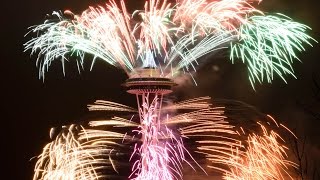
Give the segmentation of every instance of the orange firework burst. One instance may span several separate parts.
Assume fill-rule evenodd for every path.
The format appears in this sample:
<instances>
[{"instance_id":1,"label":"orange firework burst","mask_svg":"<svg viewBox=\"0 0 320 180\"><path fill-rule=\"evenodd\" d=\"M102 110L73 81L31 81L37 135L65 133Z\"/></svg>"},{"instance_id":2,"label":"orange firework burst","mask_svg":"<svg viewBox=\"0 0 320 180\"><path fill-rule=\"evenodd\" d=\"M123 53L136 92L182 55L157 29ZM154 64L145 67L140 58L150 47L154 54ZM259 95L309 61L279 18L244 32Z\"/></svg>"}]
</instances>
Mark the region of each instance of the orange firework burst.
<instances>
[{"instance_id":1,"label":"orange firework burst","mask_svg":"<svg viewBox=\"0 0 320 180\"><path fill-rule=\"evenodd\" d=\"M247 146L244 151L235 151L234 157L230 159L229 162L230 171L225 173L224 179L229 180L241 180L245 179L250 180L258 180L275 179L279 180L288 179L293 179L290 175L290 167L296 167L296 164L294 162L287 160L288 158L286 152L288 148L283 145L284 141L280 136L280 135L273 130L269 130L262 124L258 123L262 130L262 135L254 134L256 133L249 134L248 138L246 142Z\"/></svg>"}]
</instances>

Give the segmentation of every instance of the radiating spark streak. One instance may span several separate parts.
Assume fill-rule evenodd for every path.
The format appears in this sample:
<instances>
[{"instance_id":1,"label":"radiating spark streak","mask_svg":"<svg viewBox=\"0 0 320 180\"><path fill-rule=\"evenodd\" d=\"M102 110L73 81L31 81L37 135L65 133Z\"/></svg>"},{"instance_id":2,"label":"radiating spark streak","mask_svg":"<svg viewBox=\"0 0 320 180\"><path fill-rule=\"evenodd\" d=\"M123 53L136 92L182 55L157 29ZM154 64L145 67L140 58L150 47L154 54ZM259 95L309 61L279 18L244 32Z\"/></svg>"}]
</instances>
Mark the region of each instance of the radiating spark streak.
<instances>
[{"instance_id":1,"label":"radiating spark streak","mask_svg":"<svg viewBox=\"0 0 320 180\"><path fill-rule=\"evenodd\" d=\"M112 166L115 171L119 174L119 171L117 169L115 164L110 155L109 154L109 159ZM110 153L112 153L113 150L112 149Z\"/></svg>"},{"instance_id":2,"label":"radiating spark streak","mask_svg":"<svg viewBox=\"0 0 320 180\"><path fill-rule=\"evenodd\" d=\"M84 132L82 132L79 133L79 135L84 135L79 137L79 140L83 140L93 138L102 137L106 139L121 139L123 138L123 134L121 133L114 132L110 131L92 130Z\"/></svg>"},{"instance_id":3,"label":"radiating spark streak","mask_svg":"<svg viewBox=\"0 0 320 180\"><path fill-rule=\"evenodd\" d=\"M282 124L279 125L281 126L287 130L289 132L297 139L299 138L289 129L289 128Z\"/></svg>"},{"instance_id":4,"label":"radiating spark streak","mask_svg":"<svg viewBox=\"0 0 320 180\"><path fill-rule=\"evenodd\" d=\"M90 120L89 125L93 127L98 126L106 126L123 127L138 127L139 125L139 124L128 120L123 118L117 117L113 117L112 119L108 120L103 120L91 121Z\"/></svg>"},{"instance_id":5,"label":"radiating spark streak","mask_svg":"<svg viewBox=\"0 0 320 180\"><path fill-rule=\"evenodd\" d=\"M176 103L172 105L168 105L168 106L161 108L164 110L175 109L173 110L186 109L205 109L210 107L208 106L212 105L206 101L211 99L211 98L207 96L205 97L201 97L187 100Z\"/></svg>"},{"instance_id":6,"label":"radiating spark streak","mask_svg":"<svg viewBox=\"0 0 320 180\"><path fill-rule=\"evenodd\" d=\"M215 108L201 109L199 110L181 114L179 114L175 116L169 118L164 121L165 123L169 123L173 121L187 122L191 120L191 121L195 121L198 123L191 126L199 126L199 123L201 123L205 125L208 124L225 122L223 121L218 121L220 120L224 120L222 119L226 117L222 115L223 111L222 108L217 107ZM189 127L185 127L184 129L191 128Z\"/></svg>"},{"instance_id":7,"label":"radiating spark streak","mask_svg":"<svg viewBox=\"0 0 320 180\"><path fill-rule=\"evenodd\" d=\"M310 29L308 26L293 21L284 15L279 14L276 16L272 15L262 16L252 16L248 18L248 22L241 25L239 37L240 41L231 45L231 60L233 61L237 58L241 58L243 62L247 64L249 72L249 78L252 85L257 81L260 83L266 81L270 83L273 79L275 73L285 81L284 75L288 74L294 76L292 65L294 59L298 59L296 51L305 51L304 44L307 44L311 46L311 42L315 40L305 33Z\"/></svg>"},{"instance_id":8,"label":"radiating spark streak","mask_svg":"<svg viewBox=\"0 0 320 180\"><path fill-rule=\"evenodd\" d=\"M278 123L271 115L267 115L267 117L273 121L276 125L278 127L279 127Z\"/></svg>"},{"instance_id":9,"label":"radiating spark streak","mask_svg":"<svg viewBox=\"0 0 320 180\"><path fill-rule=\"evenodd\" d=\"M135 109L128 106L113 102L110 101L98 100L92 105L88 105L88 109L91 111L121 111L134 112L138 112Z\"/></svg>"},{"instance_id":10,"label":"radiating spark streak","mask_svg":"<svg viewBox=\"0 0 320 180\"><path fill-rule=\"evenodd\" d=\"M260 125L263 132L261 136L253 133L248 136L247 145L244 151L235 151L234 157L229 160L230 172L225 172L224 179L230 180L243 179L283 179L293 179L290 175L289 171L289 167L296 167L296 164L286 159L287 157L286 150L288 149L280 143L284 142L282 138L277 133L272 130L267 130L266 126Z\"/></svg>"},{"instance_id":11,"label":"radiating spark streak","mask_svg":"<svg viewBox=\"0 0 320 180\"><path fill-rule=\"evenodd\" d=\"M50 139L53 139L54 131L55 133L55 128L50 128L49 135Z\"/></svg>"}]
</instances>

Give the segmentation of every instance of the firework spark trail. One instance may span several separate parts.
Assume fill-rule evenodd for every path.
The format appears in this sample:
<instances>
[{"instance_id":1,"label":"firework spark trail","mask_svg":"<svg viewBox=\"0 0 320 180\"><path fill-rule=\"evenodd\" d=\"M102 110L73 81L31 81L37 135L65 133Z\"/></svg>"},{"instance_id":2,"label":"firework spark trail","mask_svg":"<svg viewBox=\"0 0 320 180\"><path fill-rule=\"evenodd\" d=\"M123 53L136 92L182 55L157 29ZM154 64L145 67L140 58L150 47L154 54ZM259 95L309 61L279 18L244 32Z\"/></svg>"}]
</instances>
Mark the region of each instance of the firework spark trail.
<instances>
[{"instance_id":1,"label":"firework spark trail","mask_svg":"<svg viewBox=\"0 0 320 180\"><path fill-rule=\"evenodd\" d=\"M137 177L132 179L163 179L167 180L174 179L182 179L183 176L182 171L182 166L184 161L186 161L184 154L186 150L181 139L177 139L173 133L170 129L166 128L165 130L161 130L158 134L152 136L157 136L157 138L153 137L147 144L145 139L143 145L135 150L135 153L139 153L141 155L141 159L136 161L133 167L133 174L137 174Z\"/></svg>"},{"instance_id":2,"label":"firework spark trail","mask_svg":"<svg viewBox=\"0 0 320 180\"><path fill-rule=\"evenodd\" d=\"M112 125L114 127L138 127L139 125L139 124L128 120L120 117L113 117L112 119L106 120L105 119L101 120L90 121L89 124L89 125L93 127L102 126L108 126L106 125L110 126Z\"/></svg>"},{"instance_id":3,"label":"firework spark trail","mask_svg":"<svg viewBox=\"0 0 320 180\"><path fill-rule=\"evenodd\" d=\"M287 160L287 156L286 152L287 148L286 146L282 145L284 141L280 136L280 135L273 130L268 130L264 125L260 124L262 131L262 135L260 135L253 133L248 136L247 143L246 147L244 151L238 151L238 149L235 150L233 158L229 159L229 163L230 171L226 171L224 175L224 179L229 180L252 179L258 180L273 179L277 179L281 180L286 179L294 179L289 175L290 167L296 168L296 163Z\"/></svg>"},{"instance_id":4,"label":"firework spark trail","mask_svg":"<svg viewBox=\"0 0 320 180\"><path fill-rule=\"evenodd\" d=\"M119 150L127 145L121 143L122 141L133 142L138 140L126 134L105 130L100 130L89 128L85 129L84 127L77 125L72 125L68 127L64 126L61 133L57 135L53 141L45 146L41 155L39 155L35 168L34 180L41 179L45 180L54 179L65 179L70 180L79 179L96 179L107 178L117 172L118 162L113 158L115 157L124 155L129 152ZM109 127L113 128L118 127L133 127L138 125L120 118L113 118L112 122L108 120L92 121L88 123L92 127ZM108 175L107 171L113 172Z\"/></svg>"},{"instance_id":5,"label":"firework spark trail","mask_svg":"<svg viewBox=\"0 0 320 180\"><path fill-rule=\"evenodd\" d=\"M30 40L25 44L25 49L31 49L31 54L35 54L38 50L37 66L39 67L39 77L43 77L45 73L48 69L52 62L57 58L61 58L62 61L65 61L67 59L66 54L70 53L74 48L78 41L82 41L84 47L89 45L87 44L92 44L84 38L84 33L82 29L74 21L66 19L66 18L57 12L53 12L53 15L58 18L59 22L55 22L45 21L44 24L32 27L32 32L40 32L45 31L47 32L38 37ZM84 55L83 51L75 54L82 59ZM77 30L77 33L73 32ZM64 70L64 64L63 66L63 72Z\"/></svg>"},{"instance_id":6,"label":"firework spark trail","mask_svg":"<svg viewBox=\"0 0 320 180\"><path fill-rule=\"evenodd\" d=\"M136 160L132 168L132 176L137 176L132 179L142 180L147 179L157 179L161 180L182 179L182 163L187 161L184 154L186 150L184 146L181 138L176 137L172 130L165 126L161 125L158 109L159 111L159 100L156 94L154 98L149 99L150 93L144 97L143 103L140 109L141 124L138 130L134 131L142 135L141 142L142 140L142 145L136 147L132 156L136 155L136 154L140 156L140 159Z\"/></svg>"},{"instance_id":7,"label":"firework spark trail","mask_svg":"<svg viewBox=\"0 0 320 180\"><path fill-rule=\"evenodd\" d=\"M171 8L171 4L164 0L162 3L161 0L151 0L146 2L144 8L146 9L143 11L137 11L136 13L142 18L142 22L141 22L136 25L136 29L140 29L140 38L138 42L140 47L140 51L156 50L155 54L156 53L161 54L163 50L166 51L168 42L171 46L174 43L171 37L171 32L175 33L181 29L178 27L174 27L172 21L171 23L170 17L174 10Z\"/></svg>"},{"instance_id":8,"label":"firework spark trail","mask_svg":"<svg viewBox=\"0 0 320 180\"><path fill-rule=\"evenodd\" d=\"M75 178L84 179L98 179L95 169L90 162L91 156L89 152L85 151L81 153L82 148L79 142L75 138L72 132L72 128L69 128L66 133L58 136L53 142L46 145L43 150L42 154L40 155L35 167L35 173L33 179L63 179L61 178L70 179L77 179Z\"/></svg>"},{"instance_id":9,"label":"firework spark trail","mask_svg":"<svg viewBox=\"0 0 320 180\"><path fill-rule=\"evenodd\" d=\"M206 96L204 97L195 98L179 102L172 105L167 105L161 109L164 110L178 110L182 109L193 110L209 108L211 104L207 102L207 101L211 99L210 97Z\"/></svg>"},{"instance_id":10,"label":"firework spark trail","mask_svg":"<svg viewBox=\"0 0 320 180\"><path fill-rule=\"evenodd\" d=\"M98 100L92 105L88 105L89 112L90 111L111 111L132 112L136 112L138 111L128 106L113 102L110 101Z\"/></svg>"},{"instance_id":11,"label":"firework spark trail","mask_svg":"<svg viewBox=\"0 0 320 180\"><path fill-rule=\"evenodd\" d=\"M183 107L190 108L187 103L194 104L195 109L191 108L192 112L185 113L172 117L162 123L169 125L174 124L178 127L182 136L192 140L197 143L197 150L194 152L204 155L207 160L212 163L207 166L224 174L224 179L285 179L292 178L289 172L291 167L296 167L296 163L289 161L286 153L287 147L283 145L284 141L280 135L273 130L268 130L266 127L259 123L262 130L262 136L254 133L249 135L247 142L242 142L237 138L240 134L236 132L233 126L229 125L223 113L223 108L210 108L210 104L205 102L209 100L208 96L200 98L196 98L172 105L170 109L174 107L178 109L183 109ZM288 132L292 134L290 130L281 124L279 125L272 117L268 115L268 119L275 123L278 128L283 127ZM244 128L240 129L245 133Z\"/></svg>"},{"instance_id":12,"label":"firework spark trail","mask_svg":"<svg viewBox=\"0 0 320 180\"><path fill-rule=\"evenodd\" d=\"M209 97L201 97L181 102L171 106L178 109L193 110L193 111L185 113L180 114L169 118L162 123L169 125L175 124L177 126L182 137L193 140L197 145L196 153L204 155L206 159L213 163L210 167L220 171L220 172L224 172L228 171L228 167L229 159L233 157L233 148L238 148L242 147L241 142L236 139L236 133L233 129L233 126L228 123L224 114L223 107L218 107L212 108L210 103L208 103ZM190 108L190 105L194 105L194 107Z\"/></svg>"},{"instance_id":13,"label":"firework spark trail","mask_svg":"<svg viewBox=\"0 0 320 180\"><path fill-rule=\"evenodd\" d=\"M249 78L252 85L257 81L262 84L266 79L269 83L274 79L274 72L285 81L284 76L282 75L288 74L294 76L292 65L294 59L298 59L295 51L305 51L304 44L307 44L311 46L310 41L316 41L304 32L311 28L303 24L292 21L291 19L283 15L279 14L278 15L254 16L249 17L247 22L241 25L240 30L240 42L231 45L231 60L233 61L237 58L241 58L243 62L248 64Z\"/></svg>"},{"instance_id":14,"label":"firework spark trail","mask_svg":"<svg viewBox=\"0 0 320 180\"><path fill-rule=\"evenodd\" d=\"M178 0L176 4L171 4L164 0L150 0L145 3L144 10L136 10L132 16L126 10L124 1L120 1L120 7L113 0L106 5L95 8L91 7L78 16L69 11L65 12L73 17L68 19L59 13L52 13L59 19L55 21L46 20L44 24L32 27L31 31L39 36L25 43L25 50L31 50L31 54L38 54L37 62L40 72L40 77L44 77L45 73L53 61L60 58L64 63L70 54L76 56L79 69L83 66L86 53L94 56L93 64L96 59L101 59L112 65L122 68L128 74L138 68L149 66L161 69L166 69L164 76L169 75L174 76L178 75L178 70L192 72L196 70L197 60L205 55L230 47L231 51L230 58L233 62L237 58L241 59L248 66L251 85L257 82L262 82L266 78L269 83L273 78L273 74L278 74L284 81L284 74L293 75L293 71L291 66L293 59L297 59L296 51L304 51L304 45L316 41L306 34L309 28L282 15L266 15L253 7L253 3L261 2L257 0L223 0L219 1L201 0ZM151 55L159 55L160 59L150 61Z\"/></svg>"},{"instance_id":15,"label":"firework spark trail","mask_svg":"<svg viewBox=\"0 0 320 180\"><path fill-rule=\"evenodd\" d=\"M99 58L112 65L121 67L126 72L132 71L135 63L134 59L135 51L134 43L135 41L131 31L132 31L128 21L130 16L127 14L125 9L120 10L114 2L112 2L106 7L92 8L92 7L85 11L79 16L73 16L73 19L68 19L58 12L52 14L58 18L58 22L53 22L48 20L43 24L32 27L32 31L42 33L42 35L32 39L25 44L25 50L31 49L31 55L39 51L37 64L38 64L40 72L40 77L44 77L45 72L46 72L51 64L51 62L60 57L63 62L68 59L67 55L69 54L77 56L78 67L82 66L85 58L84 53L86 53L94 55L94 59ZM124 4L122 2L122 8L125 8Z\"/></svg>"},{"instance_id":16,"label":"firework spark trail","mask_svg":"<svg viewBox=\"0 0 320 180\"><path fill-rule=\"evenodd\" d=\"M250 1L246 0L223 0L219 1L193 0L177 0L177 6L175 15L173 18L173 22L180 24L187 31L193 35L198 33L203 36L208 35L216 31L222 31L226 30L228 31L233 30L237 31L238 27L237 28L238 24L246 22L246 16L255 13L262 13L249 4L257 1L255 0Z\"/></svg>"},{"instance_id":17,"label":"firework spark trail","mask_svg":"<svg viewBox=\"0 0 320 180\"><path fill-rule=\"evenodd\" d=\"M197 39L198 43L194 43L195 37L199 37L201 34L192 35L188 34L179 39L179 41L172 47L172 51L169 52L169 54L165 60L167 64L164 69L172 68L170 70L172 76L178 74L179 71L182 70L185 72L189 72L196 71L196 67L198 64L198 59L206 54L214 52L222 49L226 49L228 47L228 43L236 39L236 37L232 31L222 31L217 33L213 36L207 36L201 39Z\"/></svg>"},{"instance_id":18,"label":"firework spark trail","mask_svg":"<svg viewBox=\"0 0 320 180\"><path fill-rule=\"evenodd\" d=\"M173 22L181 25L187 33L183 36L175 43L170 52L169 57L164 61L167 61L167 67L171 67L173 62L175 65L172 74L176 74L179 70L183 69L183 71L196 71L197 60L207 54L224 49L228 49L229 43L237 40L239 24L247 22L246 16L254 13L261 13L261 12L252 7L246 0L225 0L208 2L204 0L190 1L192 0L182 0L177 2L178 4L176 10L175 17L173 17ZM179 61L176 63L173 61Z\"/></svg>"},{"instance_id":19,"label":"firework spark trail","mask_svg":"<svg viewBox=\"0 0 320 180\"><path fill-rule=\"evenodd\" d=\"M105 6L107 7L91 8L83 13L79 19L79 23L85 25L87 30L89 38L97 47L101 49L98 54L104 54L105 59L112 61L114 65L119 65L127 72L132 70L135 63L135 38L132 33L130 22L130 17L126 9L125 5L123 1L121 1L121 8L113 1L109 1L111 2ZM96 56L95 52L94 50L92 54Z\"/></svg>"}]
</instances>

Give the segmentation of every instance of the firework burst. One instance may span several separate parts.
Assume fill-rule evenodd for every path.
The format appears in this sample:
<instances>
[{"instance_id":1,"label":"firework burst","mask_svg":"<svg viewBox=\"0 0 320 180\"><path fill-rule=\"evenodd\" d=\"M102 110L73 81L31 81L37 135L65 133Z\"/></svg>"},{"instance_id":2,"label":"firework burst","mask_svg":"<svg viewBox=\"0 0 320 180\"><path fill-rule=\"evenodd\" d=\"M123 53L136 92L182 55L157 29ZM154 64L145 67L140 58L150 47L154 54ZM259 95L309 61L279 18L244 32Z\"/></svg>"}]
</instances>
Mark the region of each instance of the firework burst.
<instances>
[{"instance_id":1,"label":"firework burst","mask_svg":"<svg viewBox=\"0 0 320 180\"><path fill-rule=\"evenodd\" d=\"M41 155L39 155L35 168L34 180L39 179L47 180L52 179L64 179L68 180L77 179L99 179L112 177L114 173L117 173L118 162L115 160L117 156L124 156L127 152L121 152L121 147L125 146L120 141L125 138L132 139L124 134L111 131L92 129L85 129L81 126L76 125L72 125L68 127L65 126L60 134L50 143L45 146Z\"/></svg>"},{"instance_id":2,"label":"firework burst","mask_svg":"<svg viewBox=\"0 0 320 180\"><path fill-rule=\"evenodd\" d=\"M293 161L288 160L287 153L288 148L283 145L284 141L282 137L278 133L273 130L268 130L267 127L259 123L263 134L259 135L254 133L248 135L248 140L243 143L247 145L244 151L234 150L234 157L229 160L230 171L225 172L224 179L228 180L247 179L277 179L281 180L288 179L293 179L290 174L290 168L296 168L297 166Z\"/></svg>"},{"instance_id":3,"label":"firework burst","mask_svg":"<svg viewBox=\"0 0 320 180\"><path fill-rule=\"evenodd\" d=\"M40 77L44 77L45 73L53 61L59 59L64 62L72 55L77 61L79 69L83 66L86 54L94 55L94 60L102 60L112 65L119 67L129 74L142 67L154 67L162 70L162 76L176 76L180 70L191 72L196 70L197 62L202 56L231 47L230 59L233 61L237 58L241 59L248 67L251 84L264 81L271 82L274 73L284 79L285 74L294 75L291 65L298 57L295 51L303 51L305 44L309 45L315 40L305 33L311 28L296 22L280 14L266 15L253 7L255 0L228 0L214 1L198 0L194 1L188 0L178 0L176 4L171 4L166 1L150 0L145 3L144 10L136 10L131 16L126 9L124 1L117 5L113 0L104 6L89 8L80 15L75 15L69 11L64 13L54 12L53 16L57 20L47 20L42 24L31 27L31 31L40 35L25 43L25 50L31 50L31 54L38 54L37 64L40 70ZM66 14L71 17L67 18Z\"/></svg>"}]
</instances>

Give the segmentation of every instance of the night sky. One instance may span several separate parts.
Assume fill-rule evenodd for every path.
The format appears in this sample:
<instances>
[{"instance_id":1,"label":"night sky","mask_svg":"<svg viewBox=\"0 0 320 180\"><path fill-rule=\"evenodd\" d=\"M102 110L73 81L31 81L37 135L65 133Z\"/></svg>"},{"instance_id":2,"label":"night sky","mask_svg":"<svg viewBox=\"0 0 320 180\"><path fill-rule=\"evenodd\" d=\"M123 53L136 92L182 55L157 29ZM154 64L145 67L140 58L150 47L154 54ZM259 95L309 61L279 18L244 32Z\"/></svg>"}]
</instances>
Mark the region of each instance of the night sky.
<instances>
[{"instance_id":1,"label":"night sky","mask_svg":"<svg viewBox=\"0 0 320 180\"><path fill-rule=\"evenodd\" d=\"M90 59L80 75L77 71L76 63L72 62L66 63L66 76L63 76L60 62L54 63L47 74L44 82L38 79L38 71L35 65L35 57L30 57L28 52L23 53L23 44L32 36L24 37L29 26L42 23L46 14L50 14L52 11L69 9L79 14L89 6L98 4L103 5L105 1L93 0L28 0L23 2L13 1L6 1L2 8L1 42L2 48L2 89L2 121L1 132L3 133L1 146L4 151L2 155L6 160L2 162L2 166L7 166L1 176L14 180L31 179L35 161L30 161L31 158L37 155L42 151L42 147L49 141L49 128L80 122L88 117L87 104L92 103L97 99L109 100L132 106L135 106L135 98L127 93L121 85L127 78L122 71L105 63L97 61L92 71L90 71ZM312 159L320 159L320 96L317 92L316 82L320 85L320 45L315 43L313 48L308 47L306 52L299 54L302 63L298 62L294 64L295 71L298 78L287 77L288 85L278 78L271 84L257 85L256 92L252 89L247 76L247 71L244 65L239 62L232 65L227 56L220 55L208 57L200 68L196 77L198 86L188 82L176 88L175 97L183 99L208 95L215 99L231 99L241 101L254 106L262 112L273 115L276 119L297 132L298 136L307 136L308 154ZM266 0L260 4L260 9L272 13L280 12L289 16L295 20L306 24L312 28L310 35L320 42L320 6L318 0ZM128 6L132 11L138 7L142 8L143 1L128 0Z\"/></svg>"}]
</instances>

